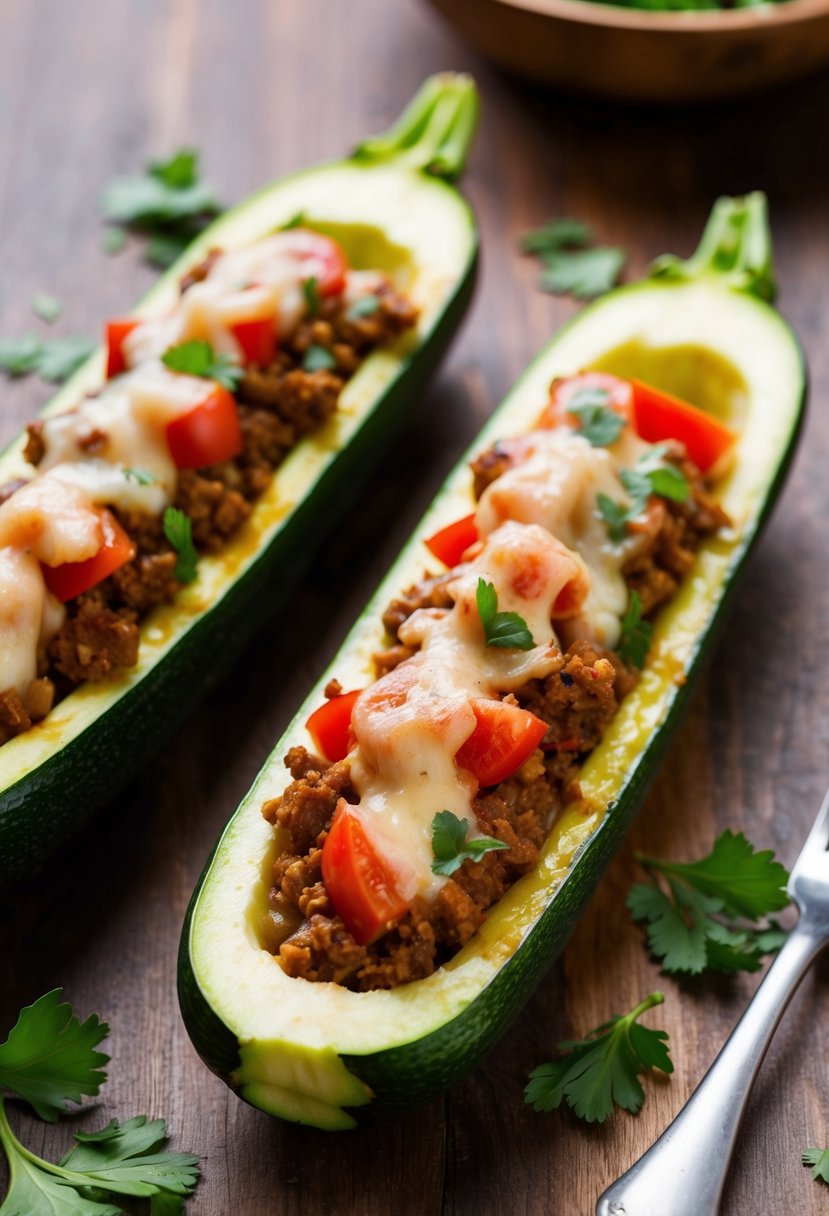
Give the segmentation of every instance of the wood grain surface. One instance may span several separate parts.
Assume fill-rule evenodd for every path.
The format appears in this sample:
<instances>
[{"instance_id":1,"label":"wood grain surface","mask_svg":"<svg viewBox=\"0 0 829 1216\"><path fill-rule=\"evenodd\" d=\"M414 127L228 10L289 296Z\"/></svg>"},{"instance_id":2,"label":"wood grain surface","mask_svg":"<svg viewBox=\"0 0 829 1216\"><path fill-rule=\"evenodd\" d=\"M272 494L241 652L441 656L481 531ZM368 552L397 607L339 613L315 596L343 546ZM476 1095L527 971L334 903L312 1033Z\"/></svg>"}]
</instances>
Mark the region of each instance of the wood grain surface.
<instances>
[{"instance_id":1,"label":"wood grain surface","mask_svg":"<svg viewBox=\"0 0 829 1216\"><path fill-rule=\"evenodd\" d=\"M450 66L474 71L483 93L483 121L464 185L483 225L484 273L467 324L431 392L413 409L410 432L374 477L362 505L348 515L297 596L203 708L42 879L1 903L0 1026L5 1033L21 1004L60 984L81 1014L97 1010L112 1024L110 1080L82 1127L144 1112L169 1119L174 1145L203 1155L204 1179L187 1209L195 1216L405 1214L590 1214L599 1191L648 1145L689 1094L757 984L757 977L680 984L659 975L622 905L628 886L638 877L634 849L685 858L701 854L722 827L740 827L791 863L829 777L829 576L827 572L829 161L825 156L829 77L732 107L685 112L588 105L536 90L496 73L414 0L202 0L5 0L0 9L0 335L41 328L29 311L32 294L48 290L67 304L55 332L94 333L152 281L135 248L113 259L103 255L97 198L106 180L187 143L201 148L206 172L229 202L295 167L344 152L357 138L388 123L427 73ZM716 194L760 187L770 194L783 308L802 336L812 369L812 410L791 481L751 564L712 663L635 827L559 963L486 1063L447 1096L399 1121L333 1136L281 1124L242 1104L201 1065L182 1028L175 996L175 955L185 906L211 844L310 683L317 676L453 461L537 348L574 309L535 290L535 268L515 252L518 233L551 215L575 215L630 252L630 277L662 251L689 252ZM798 1162L802 1147L829 1142L829 968L824 962L806 979L778 1033L750 1106L723 1209L725 1213L825 1213L828 1195ZM582 1126L568 1111L538 1116L522 1103L527 1073L562 1039L582 1033L657 987L667 1000L648 1020L669 1030L677 1073L669 1080L647 1079L647 1102L637 1119L620 1113L601 1128ZM0 440L10 438L48 394L31 380L1 386ZM59 1155L70 1142L70 1123L46 1127L16 1108L11 1117L35 1149Z\"/></svg>"}]
</instances>

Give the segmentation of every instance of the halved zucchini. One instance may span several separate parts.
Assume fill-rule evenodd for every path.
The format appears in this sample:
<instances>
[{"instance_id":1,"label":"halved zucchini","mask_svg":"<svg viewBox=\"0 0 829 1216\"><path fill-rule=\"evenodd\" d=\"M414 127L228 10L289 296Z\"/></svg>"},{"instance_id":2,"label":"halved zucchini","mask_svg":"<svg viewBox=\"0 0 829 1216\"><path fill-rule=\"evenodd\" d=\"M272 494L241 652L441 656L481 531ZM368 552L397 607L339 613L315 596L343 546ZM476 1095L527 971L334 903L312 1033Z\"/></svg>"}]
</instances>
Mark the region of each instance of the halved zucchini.
<instances>
[{"instance_id":1,"label":"halved zucchini","mask_svg":"<svg viewBox=\"0 0 829 1216\"><path fill-rule=\"evenodd\" d=\"M564 944L636 808L676 724L758 528L769 511L791 458L805 400L805 368L798 342L787 324L762 296L773 294L764 198L756 194L744 200L719 200L695 259L663 259L648 280L613 292L580 313L536 358L454 472L317 687L312 691L219 841L193 896L181 941L179 996L188 1031L207 1064L251 1103L284 1118L329 1129L349 1127L364 1112L401 1107L439 1092L473 1066L505 1028ZM582 801L566 809L555 825L536 869L518 881L488 915L481 929L451 961L428 978L391 990L356 993L338 985L289 978L259 941L257 923L266 909L274 831L261 816L262 804L282 791L288 779L281 760L291 745L309 743L303 724L332 675L348 688L364 686L371 677L371 653L382 648L381 611L390 598L434 567L422 539L471 509L471 479L466 460L498 438L530 429L544 404L551 379L586 368L643 378L716 414L740 433L734 466L717 488L734 528L705 542L679 593L658 617L647 667L581 772Z\"/></svg>"},{"instance_id":2,"label":"halved zucchini","mask_svg":"<svg viewBox=\"0 0 829 1216\"><path fill-rule=\"evenodd\" d=\"M472 293L477 256L477 232L469 207L449 182L460 173L475 128L478 106L475 85L468 77L446 74L429 79L391 130L362 144L350 158L292 175L257 193L212 224L158 283L135 312L143 317L163 312L177 299L179 278L212 247L231 248L247 244L301 216L306 224L337 238L353 266L384 270L417 304L421 313L415 332L369 356L343 390L338 409L328 424L296 445L281 466L247 522L219 555L202 557L196 580L142 623L139 663L101 682L83 685L57 705L44 721L0 748L0 880L15 880L36 869L137 768L226 669L262 620L271 615L313 556L315 543L357 490L388 439L405 419L405 404L416 398L456 331ZM104 354L94 355L43 410L45 416L69 407L104 379ZM22 437L0 455L0 482L32 473L22 458Z\"/></svg>"}]
</instances>

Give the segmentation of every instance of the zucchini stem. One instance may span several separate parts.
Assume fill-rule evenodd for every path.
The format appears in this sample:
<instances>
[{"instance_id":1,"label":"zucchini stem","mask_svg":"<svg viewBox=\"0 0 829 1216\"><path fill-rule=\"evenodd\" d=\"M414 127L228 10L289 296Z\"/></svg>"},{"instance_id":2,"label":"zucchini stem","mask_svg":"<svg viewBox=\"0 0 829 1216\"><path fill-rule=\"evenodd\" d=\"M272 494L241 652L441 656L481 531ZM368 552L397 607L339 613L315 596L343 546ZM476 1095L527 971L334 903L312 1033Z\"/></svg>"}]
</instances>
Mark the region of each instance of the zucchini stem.
<instances>
[{"instance_id":1,"label":"zucchini stem","mask_svg":"<svg viewBox=\"0 0 829 1216\"><path fill-rule=\"evenodd\" d=\"M693 279L706 275L716 275L727 280L730 286L750 293L770 302L774 300L776 292L771 239L768 221L766 196L757 191L742 197L721 197L714 205L697 249L691 258L683 260L672 255L664 255L651 264L650 277L674 279Z\"/></svg>"},{"instance_id":2,"label":"zucchini stem","mask_svg":"<svg viewBox=\"0 0 829 1216\"><path fill-rule=\"evenodd\" d=\"M354 151L352 158L362 163L380 163L394 161L453 181L462 172L477 123L479 108L478 92L474 82L469 75L446 72L429 77L399 117L388 130L361 143Z\"/></svg>"}]
</instances>

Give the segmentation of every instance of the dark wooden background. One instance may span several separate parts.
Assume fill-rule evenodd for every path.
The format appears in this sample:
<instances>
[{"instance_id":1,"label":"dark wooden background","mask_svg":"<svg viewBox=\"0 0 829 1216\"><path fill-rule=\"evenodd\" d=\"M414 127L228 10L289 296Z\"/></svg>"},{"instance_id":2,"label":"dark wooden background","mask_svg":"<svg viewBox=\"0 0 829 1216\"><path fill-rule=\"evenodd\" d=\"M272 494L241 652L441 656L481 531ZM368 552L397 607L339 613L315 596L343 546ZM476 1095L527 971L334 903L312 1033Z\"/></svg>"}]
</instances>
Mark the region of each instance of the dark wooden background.
<instances>
[{"instance_id":1,"label":"dark wooden background","mask_svg":"<svg viewBox=\"0 0 829 1216\"><path fill-rule=\"evenodd\" d=\"M658 975L621 905L636 872L633 849L690 858L708 849L718 829L739 826L790 863L829 778L829 578L827 572L829 161L825 155L829 78L815 79L754 101L693 112L633 109L567 100L502 77L465 48L428 8L414 0L117 0L5 0L0 9L0 336L42 327L29 313L33 292L50 291L67 304L56 332L92 333L141 294L152 279L134 249L109 260L100 250L99 192L108 179L186 144L196 145L223 199L233 201L288 170L340 153L393 118L426 74L449 66L474 72L483 96L483 120L464 184L484 233L483 278L466 326L433 388L412 414L411 432L373 482L293 601L218 692L41 882L2 903L7 922L0 951L0 1028L5 1032L21 1004L60 984L81 1014L98 1011L112 1023L110 1080L86 1127L143 1112L169 1118L174 1145L203 1155L204 1179L188 1208L194 1214L456 1214L591 1213L598 1192L648 1145L688 1095L756 986L756 977L681 985ZM812 370L812 411L791 482L752 563L708 674L633 831L562 959L487 1063L444 1098L400 1121L350 1134L328 1135L278 1123L241 1104L197 1059L180 1021L175 995L175 955L184 908L210 846L311 681L316 677L454 459L538 347L572 311L572 304L536 292L534 268L515 252L518 233L551 215L574 215L629 251L631 277L662 251L689 252L715 196L757 188L770 194L783 309L801 333ZM828 1197L798 1162L803 1146L829 1143L829 966L809 975L780 1030L751 1103L727 1193L725 1212L825 1212ZM671 1081L646 1080L647 1102L638 1119L619 1113L602 1128L588 1128L566 1112L538 1116L522 1103L526 1075L560 1039L582 1033L658 986L668 999L649 1021L668 1028L677 1071ZM48 395L32 380L1 386L0 440L8 439ZM35 1148L59 1155L70 1142L70 1124L45 1127L16 1109L12 1117Z\"/></svg>"}]
</instances>

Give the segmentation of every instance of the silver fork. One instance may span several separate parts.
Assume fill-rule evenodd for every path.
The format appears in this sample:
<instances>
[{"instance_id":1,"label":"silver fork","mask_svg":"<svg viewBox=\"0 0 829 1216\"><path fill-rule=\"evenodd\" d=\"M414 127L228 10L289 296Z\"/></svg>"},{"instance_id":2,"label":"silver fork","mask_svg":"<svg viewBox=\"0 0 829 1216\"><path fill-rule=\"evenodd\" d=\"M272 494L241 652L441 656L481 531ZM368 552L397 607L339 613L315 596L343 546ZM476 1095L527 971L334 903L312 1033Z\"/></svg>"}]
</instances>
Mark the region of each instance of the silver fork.
<instances>
[{"instance_id":1,"label":"silver fork","mask_svg":"<svg viewBox=\"0 0 829 1216\"><path fill-rule=\"evenodd\" d=\"M779 1020L808 968L829 938L829 791L790 874L788 893L799 909L799 919L737 1025L690 1099L652 1147L597 1199L596 1216L716 1216L736 1139L749 1095Z\"/></svg>"}]
</instances>

